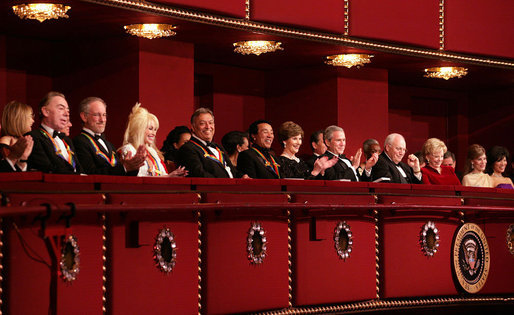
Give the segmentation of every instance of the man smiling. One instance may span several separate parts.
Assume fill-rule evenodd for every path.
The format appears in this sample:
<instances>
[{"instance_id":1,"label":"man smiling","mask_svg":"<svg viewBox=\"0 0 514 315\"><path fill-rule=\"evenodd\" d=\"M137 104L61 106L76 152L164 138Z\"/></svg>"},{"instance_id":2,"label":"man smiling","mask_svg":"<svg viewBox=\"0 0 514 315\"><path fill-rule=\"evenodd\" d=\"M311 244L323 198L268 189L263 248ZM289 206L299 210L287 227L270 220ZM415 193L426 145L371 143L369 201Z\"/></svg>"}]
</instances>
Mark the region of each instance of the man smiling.
<instances>
[{"instance_id":1,"label":"man smiling","mask_svg":"<svg viewBox=\"0 0 514 315\"><path fill-rule=\"evenodd\" d=\"M184 166L189 172L189 177L233 178L236 173L227 154L216 144L212 142L215 131L215 125L213 112L209 109L205 108L199 108L193 114L191 118L192 135L191 139L180 148L178 153L179 165Z\"/></svg>"},{"instance_id":2,"label":"man smiling","mask_svg":"<svg viewBox=\"0 0 514 315\"><path fill-rule=\"evenodd\" d=\"M35 169L40 171L49 173L78 174L82 172L81 166L76 156L73 144L70 139L61 132L66 128L69 121L69 106L63 94L58 92L49 92L41 101L39 105L39 112L41 120L41 126L30 133L34 141L34 146L31 154L28 159L29 169Z\"/></svg>"}]
</instances>

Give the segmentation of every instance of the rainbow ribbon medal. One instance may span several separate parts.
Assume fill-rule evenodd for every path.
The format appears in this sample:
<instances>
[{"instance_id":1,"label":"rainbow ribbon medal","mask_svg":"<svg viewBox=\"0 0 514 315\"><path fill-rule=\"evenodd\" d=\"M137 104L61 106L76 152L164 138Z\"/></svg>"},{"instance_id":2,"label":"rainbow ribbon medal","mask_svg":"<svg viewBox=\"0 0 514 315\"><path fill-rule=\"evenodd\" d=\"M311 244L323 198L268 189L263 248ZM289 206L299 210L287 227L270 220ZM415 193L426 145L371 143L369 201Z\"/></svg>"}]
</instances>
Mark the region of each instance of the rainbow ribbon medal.
<instances>
[{"instance_id":1,"label":"rainbow ribbon medal","mask_svg":"<svg viewBox=\"0 0 514 315\"><path fill-rule=\"evenodd\" d=\"M70 149L69 145L65 142L67 141L62 140L67 151L68 155L68 159L65 158L54 139L44 128L39 129L45 137L46 136L52 143L53 144L56 155L57 155L66 161L71 165L73 166L74 170L76 170L76 163L74 159L73 158L73 154L74 154Z\"/></svg>"},{"instance_id":2,"label":"rainbow ribbon medal","mask_svg":"<svg viewBox=\"0 0 514 315\"><path fill-rule=\"evenodd\" d=\"M279 167L280 165L276 163L276 162L272 155L270 153L270 157L272 161L271 163L264 155L262 155L264 154L254 147L251 148L256 151L264 160L265 162L265 166L275 173L276 174L278 178L280 178Z\"/></svg>"},{"instance_id":3,"label":"rainbow ribbon medal","mask_svg":"<svg viewBox=\"0 0 514 315\"><path fill-rule=\"evenodd\" d=\"M95 154L100 157L104 159L106 161L113 167L115 166L117 162L114 152L113 151L110 159L106 154L101 151L99 147L94 140L90 135L84 132L82 132L82 135L86 136L95 150Z\"/></svg>"}]
</instances>

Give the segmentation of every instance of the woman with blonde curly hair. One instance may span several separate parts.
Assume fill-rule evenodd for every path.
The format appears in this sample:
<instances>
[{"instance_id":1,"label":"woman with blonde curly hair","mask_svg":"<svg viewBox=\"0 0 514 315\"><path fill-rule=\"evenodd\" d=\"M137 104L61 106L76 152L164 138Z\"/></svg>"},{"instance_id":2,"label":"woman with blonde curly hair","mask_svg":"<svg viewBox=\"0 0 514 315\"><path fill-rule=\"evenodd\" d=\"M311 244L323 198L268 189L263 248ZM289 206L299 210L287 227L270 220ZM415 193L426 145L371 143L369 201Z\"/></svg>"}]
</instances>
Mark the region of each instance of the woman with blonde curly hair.
<instances>
[{"instance_id":1,"label":"woman with blonde curly hair","mask_svg":"<svg viewBox=\"0 0 514 315\"><path fill-rule=\"evenodd\" d=\"M181 177L187 175L187 171L182 167L178 168L168 175L164 162L164 158L162 154L157 148L155 142L156 134L159 127L159 122L156 116L150 113L138 102L132 109L124 136L123 146L118 150L122 157L129 157L136 154L136 148L143 146L146 148L147 154L146 160L139 170L138 176L162 176Z\"/></svg>"},{"instance_id":2,"label":"woman with blonde curly hair","mask_svg":"<svg viewBox=\"0 0 514 315\"><path fill-rule=\"evenodd\" d=\"M442 164L447 148L443 141L436 138L429 138L424 144L422 148L422 157L426 160L426 165L421 170L423 175L422 180L424 184L445 185L459 185L461 184L455 173L453 168L449 166L443 166Z\"/></svg>"},{"instance_id":3,"label":"woman with blonde curly hair","mask_svg":"<svg viewBox=\"0 0 514 315\"><path fill-rule=\"evenodd\" d=\"M472 144L468 149L468 154L465 167L465 175L463 178L462 183L464 186L483 187L493 187L493 183L490 176L484 173L487 163L486 153L484 148L480 145L476 144Z\"/></svg>"}]
</instances>

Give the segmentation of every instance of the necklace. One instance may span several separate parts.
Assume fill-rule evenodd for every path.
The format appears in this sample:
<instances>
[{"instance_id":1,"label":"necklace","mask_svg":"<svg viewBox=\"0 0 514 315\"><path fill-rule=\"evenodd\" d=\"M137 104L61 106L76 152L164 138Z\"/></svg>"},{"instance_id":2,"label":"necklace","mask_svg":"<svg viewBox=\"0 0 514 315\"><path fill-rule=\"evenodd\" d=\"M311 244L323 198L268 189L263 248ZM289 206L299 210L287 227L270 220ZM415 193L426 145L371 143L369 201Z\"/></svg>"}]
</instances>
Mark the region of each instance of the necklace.
<instances>
[{"instance_id":1,"label":"necklace","mask_svg":"<svg viewBox=\"0 0 514 315\"><path fill-rule=\"evenodd\" d=\"M493 173L492 176L495 177L504 177L502 175L497 173Z\"/></svg>"}]
</instances>

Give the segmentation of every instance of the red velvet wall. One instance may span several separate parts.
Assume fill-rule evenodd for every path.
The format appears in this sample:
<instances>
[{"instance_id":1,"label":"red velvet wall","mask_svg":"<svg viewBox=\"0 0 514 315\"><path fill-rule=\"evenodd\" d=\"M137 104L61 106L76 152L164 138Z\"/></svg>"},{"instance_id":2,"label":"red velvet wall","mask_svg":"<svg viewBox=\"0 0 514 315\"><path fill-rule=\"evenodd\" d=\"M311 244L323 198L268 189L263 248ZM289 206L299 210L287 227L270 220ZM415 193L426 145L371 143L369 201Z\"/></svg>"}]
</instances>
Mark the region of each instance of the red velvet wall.
<instances>
[{"instance_id":1,"label":"red velvet wall","mask_svg":"<svg viewBox=\"0 0 514 315\"><path fill-rule=\"evenodd\" d=\"M350 36L362 37L387 41L402 42L432 48L439 48L439 0L420 1L400 0L391 0L387 1L379 0L367 0L365 1L350 1Z\"/></svg>"},{"instance_id":2,"label":"red velvet wall","mask_svg":"<svg viewBox=\"0 0 514 315\"><path fill-rule=\"evenodd\" d=\"M358 149L362 147L362 143L369 138L376 138L383 147L383 140L387 134L388 130L388 122L386 118L388 111L388 75L386 70L372 69L358 69L351 72L341 72L345 77L338 77L338 102L337 106L338 112L337 116L338 118L337 124L345 130L346 138L346 145L345 154L349 157L353 156Z\"/></svg>"},{"instance_id":3,"label":"red velvet wall","mask_svg":"<svg viewBox=\"0 0 514 315\"><path fill-rule=\"evenodd\" d=\"M453 0L445 2L446 12L445 19L446 49L459 52L500 56L514 58L514 43L512 39L514 36L514 25L513 20L514 2L507 0L489 0L485 2L478 0Z\"/></svg>"},{"instance_id":4,"label":"red velvet wall","mask_svg":"<svg viewBox=\"0 0 514 315\"><path fill-rule=\"evenodd\" d=\"M274 129L275 135L275 139L273 147L279 155L283 151L279 143L278 132L280 126L283 122L291 120L300 125L304 131L305 135L303 144L300 150L300 154L312 154L309 142L310 134L319 129L323 129L329 125L337 123L337 79L333 74L327 75L326 69L318 68L313 69L304 69L270 72L268 75L268 88L269 94L266 104L266 119L270 120Z\"/></svg>"},{"instance_id":5,"label":"red velvet wall","mask_svg":"<svg viewBox=\"0 0 514 315\"><path fill-rule=\"evenodd\" d=\"M139 100L147 109L158 117L160 125L156 140L157 146L160 148L167 135L175 126L187 124L194 108L194 50L192 44L166 40L153 40L139 39L139 84Z\"/></svg>"}]
</instances>

